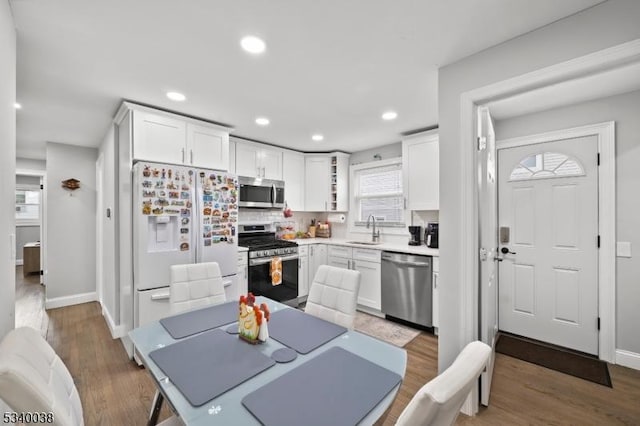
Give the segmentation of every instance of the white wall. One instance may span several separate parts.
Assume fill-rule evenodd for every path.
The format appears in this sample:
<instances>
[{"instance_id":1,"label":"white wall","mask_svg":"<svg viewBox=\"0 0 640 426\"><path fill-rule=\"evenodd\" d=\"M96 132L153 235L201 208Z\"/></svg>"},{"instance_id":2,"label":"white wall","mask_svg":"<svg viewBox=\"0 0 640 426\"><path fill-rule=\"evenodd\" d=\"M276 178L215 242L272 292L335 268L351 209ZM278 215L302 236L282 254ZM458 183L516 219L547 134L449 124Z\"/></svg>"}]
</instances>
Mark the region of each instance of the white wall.
<instances>
[{"instance_id":1,"label":"white wall","mask_svg":"<svg viewBox=\"0 0 640 426\"><path fill-rule=\"evenodd\" d=\"M92 293L95 300L96 282L96 240L95 235L96 213L96 178L95 165L98 149L48 142L46 148L47 174L45 188L47 199L47 215L46 237L47 247L46 297L48 306L79 302L77 295L87 295L83 301ZM74 191L62 188L61 182L70 178L80 179L80 188Z\"/></svg>"},{"instance_id":2,"label":"white wall","mask_svg":"<svg viewBox=\"0 0 640 426\"><path fill-rule=\"evenodd\" d=\"M16 158L16 169L19 170L42 171L46 171L46 161L42 160L31 159L25 158Z\"/></svg>"},{"instance_id":3,"label":"white wall","mask_svg":"<svg viewBox=\"0 0 640 426\"><path fill-rule=\"evenodd\" d=\"M115 187L116 181L115 174L116 170L115 159L115 127L111 126L100 147L98 155L103 157L103 190L101 194L97 194L101 199L102 211L97 211L97 221L102 223L103 235L102 241L98 240L97 244L102 244L102 261L103 265L102 276L103 293L101 303L103 307L107 312L113 327L119 324L119 303L115 302L119 299L118 287L116 277L115 225ZM107 209L110 209L111 215L107 218Z\"/></svg>"},{"instance_id":4,"label":"white wall","mask_svg":"<svg viewBox=\"0 0 640 426\"><path fill-rule=\"evenodd\" d=\"M462 286L463 270L470 265L460 265L460 249L463 245L462 229L469 218L462 217L465 184L459 169L455 166L460 163L462 147L474 142L461 140L460 119L461 114L460 97L462 93L578 57L632 40L640 38L640 2L632 0L610 0L583 11L444 67L439 70L439 88L440 182L440 290L441 314L439 336L439 371L449 366L462 347L466 344L460 312L463 301Z\"/></svg>"},{"instance_id":5,"label":"white wall","mask_svg":"<svg viewBox=\"0 0 640 426\"><path fill-rule=\"evenodd\" d=\"M617 274L616 291L617 309L616 328L616 348L640 354L640 335L636 327L640 322L640 287L637 282L640 275L640 224L637 213L640 209L640 173L637 168L640 163L640 90L630 93L514 118L496 122L496 136L498 140L608 121L615 121L616 131L616 183L617 187L616 202L616 240L632 243L632 258L617 258L616 264Z\"/></svg>"},{"instance_id":6,"label":"white wall","mask_svg":"<svg viewBox=\"0 0 640 426\"><path fill-rule=\"evenodd\" d=\"M381 159L388 159L400 157L402 156L402 142L398 142L390 144L352 153L349 159L350 164L357 164L375 161L374 155L379 155Z\"/></svg>"},{"instance_id":7,"label":"white wall","mask_svg":"<svg viewBox=\"0 0 640 426\"><path fill-rule=\"evenodd\" d=\"M0 339L15 326L14 310L15 306L15 260L14 256L15 220L14 202L15 192L16 113L13 105L16 101L16 36L13 19L8 1L0 1L0 68L0 148L2 153L0 157L0 200L4 200L0 205Z\"/></svg>"}]
</instances>

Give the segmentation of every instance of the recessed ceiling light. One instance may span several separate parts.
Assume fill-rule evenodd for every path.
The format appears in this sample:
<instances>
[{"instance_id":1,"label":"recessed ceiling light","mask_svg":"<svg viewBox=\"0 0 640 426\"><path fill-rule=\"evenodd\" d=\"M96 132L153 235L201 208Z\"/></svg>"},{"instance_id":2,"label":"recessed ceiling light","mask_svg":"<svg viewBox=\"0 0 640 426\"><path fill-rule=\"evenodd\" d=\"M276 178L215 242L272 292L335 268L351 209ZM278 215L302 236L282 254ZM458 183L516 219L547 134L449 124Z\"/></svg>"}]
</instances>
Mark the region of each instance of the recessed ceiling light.
<instances>
[{"instance_id":1,"label":"recessed ceiling light","mask_svg":"<svg viewBox=\"0 0 640 426\"><path fill-rule=\"evenodd\" d=\"M169 99L174 101L181 102L186 100L186 96L184 94L177 92L167 92L166 95Z\"/></svg>"},{"instance_id":2,"label":"recessed ceiling light","mask_svg":"<svg viewBox=\"0 0 640 426\"><path fill-rule=\"evenodd\" d=\"M397 118L397 113L394 111L388 111L382 114L382 119L388 121L393 120Z\"/></svg>"},{"instance_id":3,"label":"recessed ceiling light","mask_svg":"<svg viewBox=\"0 0 640 426\"><path fill-rule=\"evenodd\" d=\"M261 53L265 51L266 46L265 42L261 39L257 37L253 36L246 36L241 39L241 45L244 50L248 52L253 54L257 54Z\"/></svg>"},{"instance_id":4,"label":"recessed ceiling light","mask_svg":"<svg viewBox=\"0 0 640 426\"><path fill-rule=\"evenodd\" d=\"M270 120L268 118L264 117L259 117L255 119L255 123L258 125L262 126L266 126L270 124Z\"/></svg>"},{"instance_id":5,"label":"recessed ceiling light","mask_svg":"<svg viewBox=\"0 0 640 426\"><path fill-rule=\"evenodd\" d=\"M17 109L21 109L22 107L22 105L21 104L16 102L15 104L14 102L14 108Z\"/></svg>"},{"instance_id":6,"label":"recessed ceiling light","mask_svg":"<svg viewBox=\"0 0 640 426\"><path fill-rule=\"evenodd\" d=\"M324 138L325 137L321 134L316 134L312 135L312 140L315 141L322 141Z\"/></svg>"}]
</instances>

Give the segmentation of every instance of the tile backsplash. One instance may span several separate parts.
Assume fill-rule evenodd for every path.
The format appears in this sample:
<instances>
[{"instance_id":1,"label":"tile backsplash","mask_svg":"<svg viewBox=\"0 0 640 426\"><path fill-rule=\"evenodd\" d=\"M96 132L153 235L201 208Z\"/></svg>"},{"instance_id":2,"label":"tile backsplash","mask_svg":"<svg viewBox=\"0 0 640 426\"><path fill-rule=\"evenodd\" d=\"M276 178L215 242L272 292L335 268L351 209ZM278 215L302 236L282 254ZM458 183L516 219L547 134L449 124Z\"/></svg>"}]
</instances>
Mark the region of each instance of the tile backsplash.
<instances>
[{"instance_id":1,"label":"tile backsplash","mask_svg":"<svg viewBox=\"0 0 640 426\"><path fill-rule=\"evenodd\" d=\"M326 213L300 212L293 212L293 216L289 218L285 218L281 210L256 209L244 208L239 208L239 223L256 222L276 222L291 221L296 223L296 231L307 231L312 219L323 221L326 219Z\"/></svg>"}]
</instances>

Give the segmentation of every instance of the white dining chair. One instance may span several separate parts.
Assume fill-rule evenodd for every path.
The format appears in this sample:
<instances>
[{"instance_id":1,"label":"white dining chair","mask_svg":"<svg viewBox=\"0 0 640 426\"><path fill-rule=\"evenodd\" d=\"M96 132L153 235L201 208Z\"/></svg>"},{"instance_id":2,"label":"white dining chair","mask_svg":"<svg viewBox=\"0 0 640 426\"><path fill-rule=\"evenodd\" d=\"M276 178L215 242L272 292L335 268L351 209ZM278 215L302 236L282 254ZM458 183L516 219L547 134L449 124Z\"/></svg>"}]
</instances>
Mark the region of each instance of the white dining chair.
<instances>
[{"instance_id":1,"label":"white dining chair","mask_svg":"<svg viewBox=\"0 0 640 426\"><path fill-rule=\"evenodd\" d=\"M170 296L169 300L171 315L194 309L225 302L226 300L222 276L218 263L214 262L178 265L172 265L170 269L171 271Z\"/></svg>"},{"instance_id":2,"label":"white dining chair","mask_svg":"<svg viewBox=\"0 0 640 426\"><path fill-rule=\"evenodd\" d=\"M342 326L352 330L356 312L357 300L360 284L361 275L359 271L352 270L334 267L327 265L322 265L318 269L311 285L305 308L305 312L315 316Z\"/></svg>"},{"instance_id":3,"label":"white dining chair","mask_svg":"<svg viewBox=\"0 0 640 426\"><path fill-rule=\"evenodd\" d=\"M38 422L62 426L84 426L83 410L80 397L71 375L64 363L38 331L27 326L11 330L0 343L0 397L15 413L51 413L50 418L38 418ZM163 426L177 426L183 424L178 417L173 416L159 424Z\"/></svg>"},{"instance_id":4,"label":"white dining chair","mask_svg":"<svg viewBox=\"0 0 640 426\"><path fill-rule=\"evenodd\" d=\"M423 386L411 400L398 419L396 426L448 426L454 424L464 402L471 390L477 383L478 378L487 365L491 354L491 348L483 342L475 341L468 344L446 370Z\"/></svg>"}]
</instances>

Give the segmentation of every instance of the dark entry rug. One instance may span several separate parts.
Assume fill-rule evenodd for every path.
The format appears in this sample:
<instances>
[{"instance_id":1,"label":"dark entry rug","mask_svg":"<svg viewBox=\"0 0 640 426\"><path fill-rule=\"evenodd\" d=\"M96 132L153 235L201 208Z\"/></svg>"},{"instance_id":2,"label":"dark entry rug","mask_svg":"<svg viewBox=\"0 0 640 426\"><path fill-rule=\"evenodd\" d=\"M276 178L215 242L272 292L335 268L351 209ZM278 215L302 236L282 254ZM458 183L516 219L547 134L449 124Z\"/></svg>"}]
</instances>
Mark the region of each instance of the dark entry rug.
<instances>
[{"instance_id":1,"label":"dark entry rug","mask_svg":"<svg viewBox=\"0 0 640 426\"><path fill-rule=\"evenodd\" d=\"M605 386L612 387L611 380L606 362L601 361L591 356L575 352L567 349L525 338L517 336L501 333L496 345L496 352L500 353L535 364Z\"/></svg>"}]
</instances>

